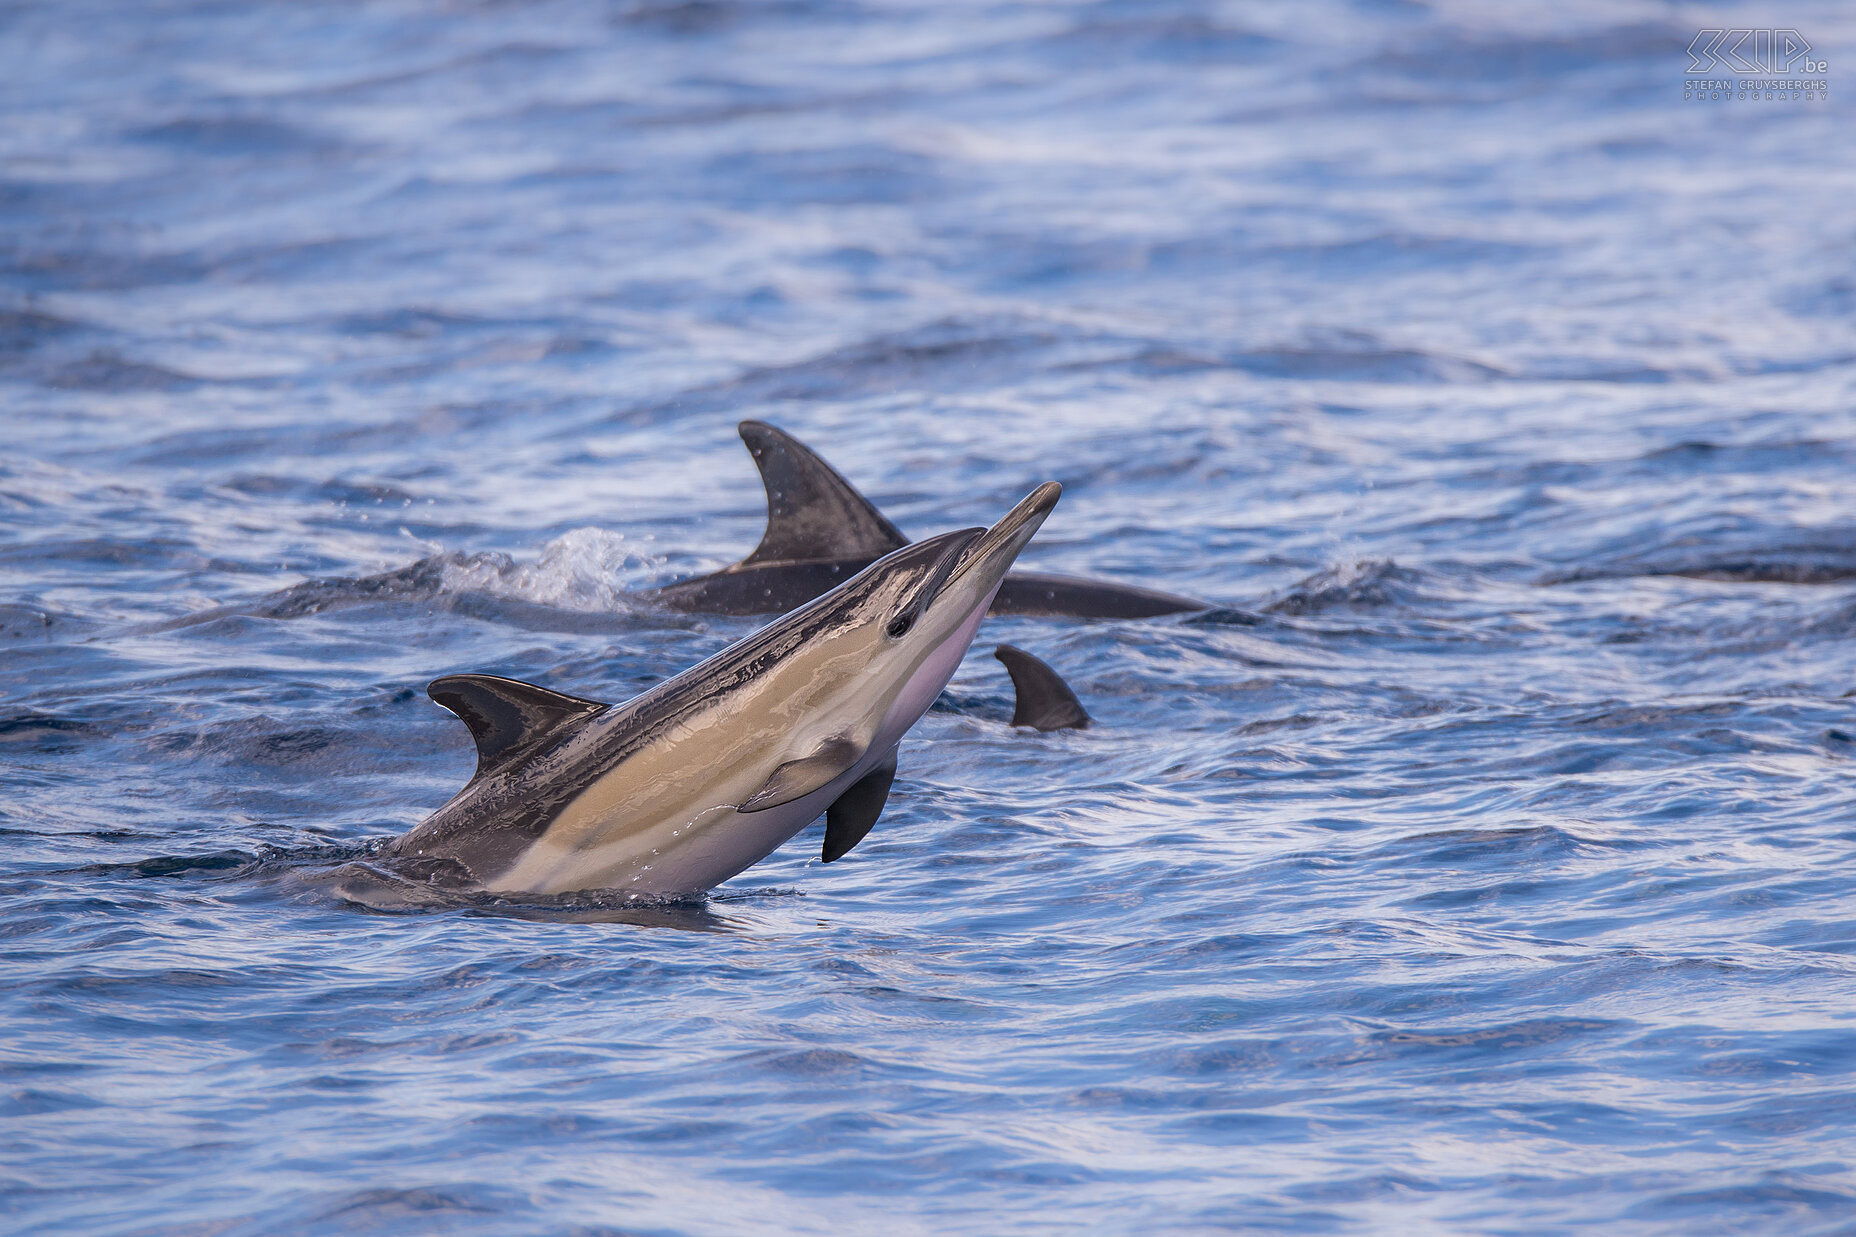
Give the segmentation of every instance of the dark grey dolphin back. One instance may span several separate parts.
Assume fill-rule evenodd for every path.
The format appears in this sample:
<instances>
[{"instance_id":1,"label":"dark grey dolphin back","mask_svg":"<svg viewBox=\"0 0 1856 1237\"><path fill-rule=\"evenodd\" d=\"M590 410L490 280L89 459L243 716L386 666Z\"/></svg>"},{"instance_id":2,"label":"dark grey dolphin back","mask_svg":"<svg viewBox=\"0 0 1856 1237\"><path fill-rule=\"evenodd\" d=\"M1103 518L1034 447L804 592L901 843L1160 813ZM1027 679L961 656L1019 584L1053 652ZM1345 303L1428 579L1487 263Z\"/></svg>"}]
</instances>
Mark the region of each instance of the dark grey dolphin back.
<instances>
[{"instance_id":1,"label":"dark grey dolphin back","mask_svg":"<svg viewBox=\"0 0 1856 1237\"><path fill-rule=\"evenodd\" d=\"M909 539L829 465L791 436L764 421L742 421L737 428L761 472L767 496L768 522L762 540L742 564L828 560L874 560L909 543Z\"/></svg>"}]
</instances>

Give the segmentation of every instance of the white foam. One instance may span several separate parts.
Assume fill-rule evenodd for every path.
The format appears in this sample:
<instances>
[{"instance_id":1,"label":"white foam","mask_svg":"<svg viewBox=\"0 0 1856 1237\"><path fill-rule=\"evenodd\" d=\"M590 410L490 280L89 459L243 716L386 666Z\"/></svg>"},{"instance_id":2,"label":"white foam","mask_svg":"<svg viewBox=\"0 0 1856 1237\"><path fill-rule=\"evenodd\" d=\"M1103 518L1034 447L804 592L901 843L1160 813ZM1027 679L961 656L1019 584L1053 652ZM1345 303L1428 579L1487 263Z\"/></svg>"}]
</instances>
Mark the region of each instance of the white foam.
<instances>
[{"instance_id":1,"label":"white foam","mask_svg":"<svg viewBox=\"0 0 1856 1237\"><path fill-rule=\"evenodd\" d=\"M534 562L516 562L502 555L477 555L445 562L442 590L447 593L476 593L572 611L603 612L628 608L633 602L627 595L645 586L661 571L662 558L643 549L643 542L628 540L623 533L590 527L574 529L545 544Z\"/></svg>"}]
</instances>

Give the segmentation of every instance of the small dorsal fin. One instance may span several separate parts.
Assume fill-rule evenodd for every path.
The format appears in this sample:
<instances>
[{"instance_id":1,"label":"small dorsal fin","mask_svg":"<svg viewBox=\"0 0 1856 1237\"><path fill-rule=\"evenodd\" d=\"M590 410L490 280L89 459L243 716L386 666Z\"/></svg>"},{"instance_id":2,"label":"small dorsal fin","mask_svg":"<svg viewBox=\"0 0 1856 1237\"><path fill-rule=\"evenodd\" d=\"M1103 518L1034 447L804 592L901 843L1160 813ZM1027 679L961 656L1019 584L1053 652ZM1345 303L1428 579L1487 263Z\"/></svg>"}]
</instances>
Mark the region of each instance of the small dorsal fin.
<instances>
[{"instance_id":1,"label":"small dorsal fin","mask_svg":"<svg viewBox=\"0 0 1856 1237\"><path fill-rule=\"evenodd\" d=\"M478 674L441 676L427 686L430 699L456 714L468 726L478 749L478 765L473 780L483 777L533 748L565 727L603 712L609 706L507 678Z\"/></svg>"},{"instance_id":2,"label":"small dorsal fin","mask_svg":"<svg viewBox=\"0 0 1856 1237\"><path fill-rule=\"evenodd\" d=\"M999 645L993 655L1005 665L1012 679L1016 695L1016 703L1011 725L1032 727L1041 731L1088 728L1092 720L1070 687L1050 666L1029 653L1010 645Z\"/></svg>"},{"instance_id":3,"label":"small dorsal fin","mask_svg":"<svg viewBox=\"0 0 1856 1237\"><path fill-rule=\"evenodd\" d=\"M762 540L743 563L874 559L910 543L906 537L838 473L798 440L764 421L745 420L737 428L760 470L766 492L769 519Z\"/></svg>"}]
</instances>

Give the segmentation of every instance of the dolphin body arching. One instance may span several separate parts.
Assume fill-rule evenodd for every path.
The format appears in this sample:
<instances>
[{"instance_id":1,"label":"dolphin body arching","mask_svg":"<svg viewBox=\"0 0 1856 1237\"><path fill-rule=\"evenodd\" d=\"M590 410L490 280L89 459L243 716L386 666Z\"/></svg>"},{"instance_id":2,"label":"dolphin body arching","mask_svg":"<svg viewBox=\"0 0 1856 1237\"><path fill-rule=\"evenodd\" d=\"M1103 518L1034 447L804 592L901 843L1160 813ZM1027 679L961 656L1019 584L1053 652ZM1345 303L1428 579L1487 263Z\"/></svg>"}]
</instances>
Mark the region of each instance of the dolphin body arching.
<instances>
[{"instance_id":1,"label":"dolphin body arching","mask_svg":"<svg viewBox=\"0 0 1856 1237\"><path fill-rule=\"evenodd\" d=\"M598 890L671 895L704 890L757 863L823 813L828 820L822 858L837 860L866 835L882 812L895 771L897 743L938 696L960 663L1008 568L1055 505L1061 487L1046 482L991 528L949 532L896 549L826 593L628 703L612 706L489 675L457 675L435 680L428 692L468 724L480 753L477 774L448 804L380 852L379 861L405 878L451 889L546 895Z\"/></svg>"},{"instance_id":2,"label":"dolphin body arching","mask_svg":"<svg viewBox=\"0 0 1856 1237\"><path fill-rule=\"evenodd\" d=\"M666 585L643 595L646 600L679 611L748 615L783 612L825 592L880 557L910 543L908 538L830 465L795 438L770 424L746 419L737 428L761 473L767 494L768 523L759 545L745 559L717 572ZM993 614L1090 618L1143 618L1207 609L1207 603L1176 594L1134 586L1053 574L1015 571L1007 574L990 608Z\"/></svg>"}]
</instances>

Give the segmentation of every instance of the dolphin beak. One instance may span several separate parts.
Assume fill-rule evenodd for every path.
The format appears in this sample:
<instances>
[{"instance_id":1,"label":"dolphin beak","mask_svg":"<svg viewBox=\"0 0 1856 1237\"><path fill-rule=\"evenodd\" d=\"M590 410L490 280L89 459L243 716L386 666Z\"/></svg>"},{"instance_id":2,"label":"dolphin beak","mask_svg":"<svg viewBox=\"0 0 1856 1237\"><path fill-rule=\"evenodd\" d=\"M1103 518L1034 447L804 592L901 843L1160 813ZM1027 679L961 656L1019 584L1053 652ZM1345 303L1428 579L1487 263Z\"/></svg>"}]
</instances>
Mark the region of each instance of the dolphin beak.
<instances>
[{"instance_id":1,"label":"dolphin beak","mask_svg":"<svg viewBox=\"0 0 1856 1237\"><path fill-rule=\"evenodd\" d=\"M975 573L987 590L996 585L1054 508L1063 490L1057 482L1046 482L1039 486L994 525L966 546L959 562L953 569L948 582Z\"/></svg>"},{"instance_id":2,"label":"dolphin beak","mask_svg":"<svg viewBox=\"0 0 1856 1237\"><path fill-rule=\"evenodd\" d=\"M931 568L917 589L913 598L903 611L912 622L928 609L959 566L963 553L989 530L975 527L943 534L934 539L945 543Z\"/></svg>"}]
</instances>

